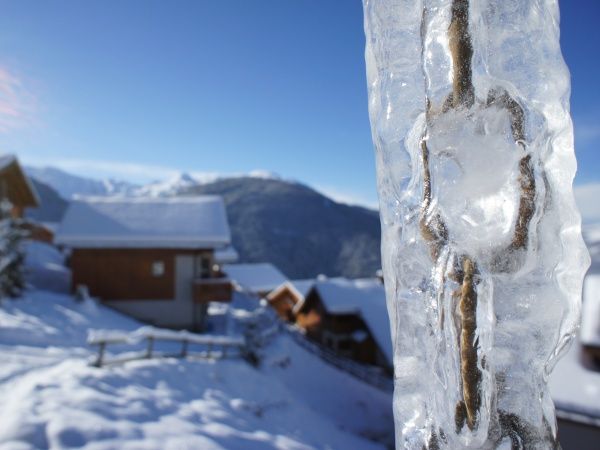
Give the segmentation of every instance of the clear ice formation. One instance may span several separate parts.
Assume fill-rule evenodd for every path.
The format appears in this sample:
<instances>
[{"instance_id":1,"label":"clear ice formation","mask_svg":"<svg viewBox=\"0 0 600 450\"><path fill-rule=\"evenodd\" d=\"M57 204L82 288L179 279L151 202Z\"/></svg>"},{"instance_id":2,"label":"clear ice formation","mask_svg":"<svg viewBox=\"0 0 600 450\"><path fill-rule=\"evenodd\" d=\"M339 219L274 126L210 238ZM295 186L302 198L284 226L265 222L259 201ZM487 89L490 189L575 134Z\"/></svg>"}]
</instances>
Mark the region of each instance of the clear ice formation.
<instances>
[{"instance_id":1,"label":"clear ice formation","mask_svg":"<svg viewBox=\"0 0 600 450\"><path fill-rule=\"evenodd\" d=\"M569 105L570 81L559 47L559 14L557 0L363 0L364 4L370 116L376 155L383 239L382 256L395 356L395 382L394 407L397 449L477 448L484 449L559 449L553 403L548 392L547 378L577 329L583 277L590 261L580 233L580 217L573 198L572 183L576 168Z\"/></svg>"}]
</instances>

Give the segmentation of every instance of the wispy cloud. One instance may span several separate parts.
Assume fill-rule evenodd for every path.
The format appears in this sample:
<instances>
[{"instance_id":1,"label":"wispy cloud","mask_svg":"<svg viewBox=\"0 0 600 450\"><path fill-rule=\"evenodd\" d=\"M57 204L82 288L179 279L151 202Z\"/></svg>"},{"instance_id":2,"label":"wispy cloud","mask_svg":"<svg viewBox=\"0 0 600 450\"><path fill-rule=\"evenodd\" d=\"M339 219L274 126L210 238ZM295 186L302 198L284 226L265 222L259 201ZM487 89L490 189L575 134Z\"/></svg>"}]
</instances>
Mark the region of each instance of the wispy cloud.
<instances>
[{"instance_id":1,"label":"wispy cloud","mask_svg":"<svg viewBox=\"0 0 600 450\"><path fill-rule=\"evenodd\" d=\"M36 98L27 88L21 78L6 68L0 65L0 134L5 134L22 127L29 125L33 122L34 115L36 108Z\"/></svg>"}]
</instances>

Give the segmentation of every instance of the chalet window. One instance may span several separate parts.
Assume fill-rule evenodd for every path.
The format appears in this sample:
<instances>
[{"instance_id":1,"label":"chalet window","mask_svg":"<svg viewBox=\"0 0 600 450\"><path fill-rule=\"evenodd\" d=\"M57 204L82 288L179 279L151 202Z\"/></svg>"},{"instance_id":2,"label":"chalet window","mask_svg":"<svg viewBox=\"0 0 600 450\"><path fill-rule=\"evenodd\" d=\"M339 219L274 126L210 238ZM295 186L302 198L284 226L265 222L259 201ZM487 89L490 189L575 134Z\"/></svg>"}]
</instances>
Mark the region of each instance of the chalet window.
<instances>
[{"instance_id":1,"label":"chalet window","mask_svg":"<svg viewBox=\"0 0 600 450\"><path fill-rule=\"evenodd\" d=\"M206 255L201 255L196 258L196 276L203 278L209 278L211 275L211 260L210 256Z\"/></svg>"},{"instance_id":2,"label":"chalet window","mask_svg":"<svg viewBox=\"0 0 600 450\"><path fill-rule=\"evenodd\" d=\"M338 344L337 349L341 351L346 351L351 349L352 347L352 341L351 341L347 339L343 339L338 342Z\"/></svg>"},{"instance_id":3,"label":"chalet window","mask_svg":"<svg viewBox=\"0 0 600 450\"><path fill-rule=\"evenodd\" d=\"M154 277L161 277L164 275L165 271L165 265L163 261L155 261L152 263L152 267L151 269L153 278Z\"/></svg>"}]
</instances>

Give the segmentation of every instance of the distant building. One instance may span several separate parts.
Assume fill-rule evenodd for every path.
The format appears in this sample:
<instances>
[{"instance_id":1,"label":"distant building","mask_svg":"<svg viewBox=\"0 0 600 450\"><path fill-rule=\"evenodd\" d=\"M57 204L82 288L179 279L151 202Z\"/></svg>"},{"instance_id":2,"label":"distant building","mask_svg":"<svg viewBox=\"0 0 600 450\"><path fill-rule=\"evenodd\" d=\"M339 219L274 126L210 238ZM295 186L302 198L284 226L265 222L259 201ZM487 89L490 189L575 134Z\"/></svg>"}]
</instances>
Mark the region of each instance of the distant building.
<instances>
[{"instance_id":1,"label":"distant building","mask_svg":"<svg viewBox=\"0 0 600 450\"><path fill-rule=\"evenodd\" d=\"M582 315L580 333L580 342L583 348L591 358L593 358L600 368L600 274L588 274L585 279L583 293Z\"/></svg>"},{"instance_id":2,"label":"distant building","mask_svg":"<svg viewBox=\"0 0 600 450\"><path fill-rule=\"evenodd\" d=\"M387 311L384 287L378 279L363 279L351 280L343 278L320 278L310 281L290 282L281 285L267 297L270 303L277 311L280 316L306 330L307 336L338 353L362 363L379 366L391 373L393 365L393 354L390 327Z\"/></svg>"},{"instance_id":3,"label":"distant building","mask_svg":"<svg viewBox=\"0 0 600 450\"><path fill-rule=\"evenodd\" d=\"M12 215L16 218L23 218L25 208L34 207L38 207L40 203L39 197L37 192L31 181L22 168L14 155L2 155L0 158L0 199L6 198L12 204Z\"/></svg>"},{"instance_id":4,"label":"distant building","mask_svg":"<svg viewBox=\"0 0 600 450\"><path fill-rule=\"evenodd\" d=\"M221 273L215 261L215 252L230 245L230 231L222 198L214 196L176 198L91 198L72 201L57 232L56 242L71 249L70 263L73 277L73 288L83 284L88 287L90 294L115 309L149 323L167 327L201 329L209 301L229 301L231 297L231 284Z\"/></svg>"},{"instance_id":5,"label":"distant building","mask_svg":"<svg viewBox=\"0 0 600 450\"><path fill-rule=\"evenodd\" d=\"M295 322L297 313L305 301L307 295L315 282L314 280L296 280L285 282L268 294L266 298L271 306L275 309L279 316L284 320L290 322ZM303 326L303 324L297 324Z\"/></svg>"},{"instance_id":6,"label":"distant building","mask_svg":"<svg viewBox=\"0 0 600 450\"><path fill-rule=\"evenodd\" d=\"M558 431L559 439L563 449L591 450L599 448L600 438L600 275L597 271L597 267L592 266L591 273L586 276L583 289L583 298L580 333L564 356L559 360L550 377L549 383L551 396L555 404L558 421Z\"/></svg>"},{"instance_id":7,"label":"distant building","mask_svg":"<svg viewBox=\"0 0 600 450\"><path fill-rule=\"evenodd\" d=\"M265 296L280 285L288 280L272 263L246 263L242 264L224 264L223 271L232 281L237 288L261 297Z\"/></svg>"},{"instance_id":8,"label":"distant building","mask_svg":"<svg viewBox=\"0 0 600 450\"><path fill-rule=\"evenodd\" d=\"M13 155L4 155L0 157L0 200L5 199L9 201L11 205L11 214L14 219L24 219L25 208L35 208L40 206L40 197L35 187L19 163L17 158ZM20 224L21 229L27 232L27 238L48 243L52 243L54 235L51 229L40 223L25 218Z\"/></svg>"}]
</instances>

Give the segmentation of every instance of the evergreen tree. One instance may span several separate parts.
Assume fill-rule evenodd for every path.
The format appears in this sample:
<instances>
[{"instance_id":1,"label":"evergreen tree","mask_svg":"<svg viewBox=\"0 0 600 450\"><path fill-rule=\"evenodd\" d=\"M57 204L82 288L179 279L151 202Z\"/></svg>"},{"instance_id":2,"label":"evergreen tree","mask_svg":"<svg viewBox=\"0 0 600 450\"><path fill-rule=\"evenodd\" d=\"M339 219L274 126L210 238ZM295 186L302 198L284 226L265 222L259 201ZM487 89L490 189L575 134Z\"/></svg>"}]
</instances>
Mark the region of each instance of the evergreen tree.
<instances>
[{"instance_id":1,"label":"evergreen tree","mask_svg":"<svg viewBox=\"0 0 600 450\"><path fill-rule=\"evenodd\" d=\"M25 286L24 274L23 269L25 257L22 242L27 233L23 228L23 220L12 218L11 211L11 204L5 199L0 201L0 298L9 297L15 297L19 296Z\"/></svg>"}]
</instances>

